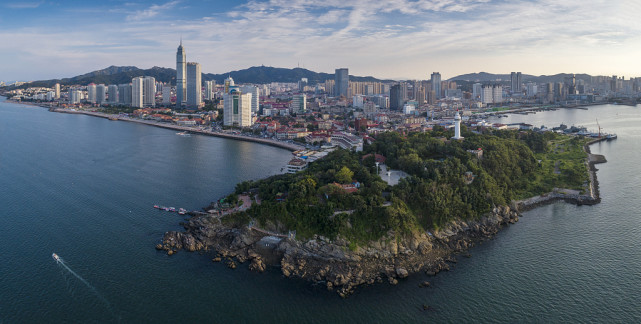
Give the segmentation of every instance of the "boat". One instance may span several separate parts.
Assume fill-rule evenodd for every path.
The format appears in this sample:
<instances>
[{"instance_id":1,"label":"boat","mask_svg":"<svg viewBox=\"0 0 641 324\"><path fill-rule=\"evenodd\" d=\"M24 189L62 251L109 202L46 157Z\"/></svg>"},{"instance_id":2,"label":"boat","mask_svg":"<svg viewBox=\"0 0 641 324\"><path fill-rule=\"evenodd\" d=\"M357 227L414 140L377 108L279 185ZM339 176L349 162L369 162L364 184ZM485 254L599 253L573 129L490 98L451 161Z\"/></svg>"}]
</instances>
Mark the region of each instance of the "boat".
<instances>
[{"instance_id":1,"label":"boat","mask_svg":"<svg viewBox=\"0 0 641 324\"><path fill-rule=\"evenodd\" d=\"M170 207L169 206L168 211L173 212L177 211L176 210L174 207Z\"/></svg>"},{"instance_id":2,"label":"boat","mask_svg":"<svg viewBox=\"0 0 641 324\"><path fill-rule=\"evenodd\" d=\"M178 213L178 214L183 215L185 215L187 212L187 210L183 208L179 208Z\"/></svg>"},{"instance_id":3,"label":"boat","mask_svg":"<svg viewBox=\"0 0 641 324\"><path fill-rule=\"evenodd\" d=\"M154 208L159 209L160 207L161 206L155 205L154 204Z\"/></svg>"},{"instance_id":4,"label":"boat","mask_svg":"<svg viewBox=\"0 0 641 324\"><path fill-rule=\"evenodd\" d=\"M57 262L60 262L61 260L59 256L55 253L52 253L52 255L53 259Z\"/></svg>"},{"instance_id":5,"label":"boat","mask_svg":"<svg viewBox=\"0 0 641 324\"><path fill-rule=\"evenodd\" d=\"M185 131L176 133L177 135L184 136L191 136L191 134L189 132Z\"/></svg>"}]
</instances>

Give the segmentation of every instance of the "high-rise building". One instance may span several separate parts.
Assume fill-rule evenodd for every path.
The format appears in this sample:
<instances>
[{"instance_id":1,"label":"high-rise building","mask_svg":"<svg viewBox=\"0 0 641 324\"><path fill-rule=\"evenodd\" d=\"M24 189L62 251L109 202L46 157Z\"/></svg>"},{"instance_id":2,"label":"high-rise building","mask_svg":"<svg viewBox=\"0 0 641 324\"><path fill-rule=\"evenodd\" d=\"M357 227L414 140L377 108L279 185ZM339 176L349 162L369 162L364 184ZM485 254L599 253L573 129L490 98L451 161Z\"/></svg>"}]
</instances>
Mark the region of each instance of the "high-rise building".
<instances>
[{"instance_id":1,"label":"high-rise building","mask_svg":"<svg viewBox=\"0 0 641 324\"><path fill-rule=\"evenodd\" d=\"M298 113L305 113L306 111L306 95L304 94L300 94L298 95L293 95L292 103L291 108L292 106L292 111Z\"/></svg>"},{"instance_id":2,"label":"high-rise building","mask_svg":"<svg viewBox=\"0 0 641 324\"><path fill-rule=\"evenodd\" d=\"M118 102L118 86L116 85L109 85L108 88L108 102L114 104Z\"/></svg>"},{"instance_id":3,"label":"high-rise building","mask_svg":"<svg viewBox=\"0 0 641 324\"><path fill-rule=\"evenodd\" d=\"M56 83L54 89L55 94L54 95L54 99L60 99L60 84L58 83Z\"/></svg>"},{"instance_id":4,"label":"high-rise building","mask_svg":"<svg viewBox=\"0 0 641 324\"><path fill-rule=\"evenodd\" d=\"M401 110L403 106L405 101L403 95L403 87L399 84L394 84L390 89L390 109L393 110Z\"/></svg>"},{"instance_id":5,"label":"high-rise building","mask_svg":"<svg viewBox=\"0 0 641 324\"><path fill-rule=\"evenodd\" d=\"M87 87L87 94L88 92L87 101L90 103L95 104L96 102L96 85L92 83L90 83Z\"/></svg>"},{"instance_id":6,"label":"high-rise building","mask_svg":"<svg viewBox=\"0 0 641 324\"><path fill-rule=\"evenodd\" d=\"M106 87L104 84L100 84L95 86L96 92L95 102L99 105L101 105L105 103L106 101Z\"/></svg>"},{"instance_id":7,"label":"high-rise building","mask_svg":"<svg viewBox=\"0 0 641 324\"><path fill-rule=\"evenodd\" d=\"M238 87L231 87L228 93L223 94L224 106L224 125L229 126L248 127L252 125L251 106L251 94L243 94Z\"/></svg>"},{"instance_id":8,"label":"high-rise building","mask_svg":"<svg viewBox=\"0 0 641 324\"><path fill-rule=\"evenodd\" d=\"M70 86L69 91L69 103L72 104L79 104L81 99L81 91L77 90L79 89L71 88Z\"/></svg>"},{"instance_id":9,"label":"high-rise building","mask_svg":"<svg viewBox=\"0 0 641 324\"><path fill-rule=\"evenodd\" d=\"M503 89L501 85L497 84L495 84L492 88L492 94L493 102L496 103L502 103L503 101Z\"/></svg>"},{"instance_id":10,"label":"high-rise building","mask_svg":"<svg viewBox=\"0 0 641 324\"><path fill-rule=\"evenodd\" d=\"M251 109L252 113L257 114L259 110L259 102L260 98L259 93L259 88L255 86L248 85L246 86L239 87L243 94L244 93L250 93L252 94L251 103Z\"/></svg>"},{"instance_id":11,"label":"high-rise building","mask_svg":"<svg viewBox=\"0 0 641 324\"><path fill-rule=\"evenodd\" d=\"M186 78L186 53L182 45L182 39L177 50L177 62L176 69L177 73L176 82L176 107L180 109L187 99Z\"/></svg>"},{"instance_id":12,"label":"high-rise building","mask_svg":"<svg viewBox=\"0 0 641 324\"><path fill-rule=\"evenodd\" d=\"M512 94L514 94L521 93L522 77L522 73L520 72L511 72L511 90Z\"/></svg>"},{"instance_id":13,"label":"high-rise building","mask_svg":"<svg viewBox=\"0 0 641 324\"><path fill-rule=\"evenodd\" d=\"M474 84L473 85L473 89L472 93L473 99L477 100L481 98L482 84L480 83L476 83Z\"/></svg>"},{"instance_id":14,"label":"high-rise building","mask_svg":"<svg viewBox=\"0 0 641 324\"><path fill-rule=\"evenodd\" d=\"M163 84L162 89L162 101L164 106L169 106L171 103L171 85L169 84Z\"/></svg>"},{"instance_id":15,"label":"high-rise building","mask_svg":"<svg viewBox=\"0 0 641 324\"><path fill-rule=\"evenodd\" d=\"M349 76L347 68L340 68L335 70L335 85L334 96L338 97L341 96L347 97L349 88Z\"/></svg>"},{"instance_id":16,"label":"high-rise building","mask_svg":"<svg viewBox=\"0 0 641 324\"><path fill-rule=\"evenodd\" d=\"M138 108L142 108L144 107L143 100L144 87L143 83L144 81L143 77L136 77L132 79L132 101L131 106L134 107Z\"/></svg>"},{"instance_id":17,"label":"high-rise building","mask_svg":"<svg viewBox=\"0 0 641 324\"><path fill-rule=\"evenodd\" d=\"M188 62L187 65L187 107L190 109L197 109L201 108L202 104L202 82L201 80L202 76L200 64L193 62Z\"/></svg>"},{"instance_id":18,"label":"high-rise building","mask_svg":"<svg viewBox=\"0 0 641 324\"><path fill-rule=\"evenodd\" d=\"M150 76L146 76L143 80L143 106L146 107L155 107L155 101L156 87L155 78Z\"/></svg>"},{"instance_id":19,"label":"high-rise building","mask_svg":"<svg viewBox=\"0 0 641 324\"><path fill-rule=\"evenodd\" d=\"M494 102L493 97L493 89L492 85L483 85L482 88L481 92L480 97L481 102L485 104L490 104Z\"/></svg>"},{"instance_id":20,"label":"high-rise building","mask_svg":"<svg viewBox=\"0 0 641 324\"><path fill-rule=\"evenodd\" d=\"M132 85L130 84L122 84L118 85L118 103L123 105L130 106L132 105Z\"/></svg>"},{"instance_id":21,"label":"high-rise building","mask_svg":"<svg viewBox=\"0 0 641 324\"><path fill-rule=\"evenodd\" d=\"M526 86L527 93L527 97L535 97L537 93L538 89L538 88L536 83L528 82Z\"/></svg>"},{"instance_id":22,"label":"high-rise building","mask_svg":"<svg viewBox=\"0 0 641 324\"><path fill-rule=\"evenodd\" d=\"M211 80L213 81L205 81L205 92L204 96L206 100L210 100L210 101L214 99L214 97L216 89L216 84L215 80Z\"/></svg>"},{"instance_id":23,"label":"high-rise building","mask_svg":"<svg viewBox=\"0 0 641 324\"><path fill-rule=\"evenodd\" d=\"M434 91L436 98L436 99L440 99L442 90L441 87L441 76L439 72L433 72L431 75L432 90Z\"/></svg>"}]
</instances>

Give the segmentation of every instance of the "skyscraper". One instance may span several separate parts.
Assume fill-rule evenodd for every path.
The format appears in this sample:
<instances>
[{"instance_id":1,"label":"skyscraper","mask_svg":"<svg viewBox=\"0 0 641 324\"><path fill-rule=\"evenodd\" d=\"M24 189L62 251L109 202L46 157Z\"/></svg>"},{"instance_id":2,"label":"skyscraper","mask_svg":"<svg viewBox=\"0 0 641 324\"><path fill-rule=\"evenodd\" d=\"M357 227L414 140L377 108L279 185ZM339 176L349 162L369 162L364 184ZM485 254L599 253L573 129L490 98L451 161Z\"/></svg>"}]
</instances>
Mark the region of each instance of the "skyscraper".
<instances>
[{"instance_id":1,"label":"skyscraper","mask_svg":"<svg viewBox=\"0 0 641 324\"><path fill-rule=\"evenodd\" d=\"M106 101L106 87L104 84L100 84L95 86L96 92L95 102L99 105L101 105L105 103Z\"/></svg>"},{"instance_id":2,"label":"skyscraper","mask_svg":"<svg viewBox=\"0 0 641 324\"><path fill-rule=\"evenodd\" d=\"M522 72L511 72L511 90L513 94L517 93L521 93L522 76Z\"/></svg>"},{"instance_id":3,"label":"skyscraper","mask_svg":"<svg viewBox=\"0 0 641 324\"><path fill-rule=\"evenodd\" d=\"M223 94L224 106L224 126L231 126L248 127L252 125L251 108L251 94L243 94L238 87L231 87L228 93Z\"/></svg>"},{"instance_id":4,"label":"skyscraper","mask_svg":"<svg viewBox=\"0 0 641 324\"><path fill-rule=\"evenodd\" d=\"M143 81L143 77L136 77L132 79L132 99L131 106L134 107L139 108L143 108L143 88L144 90Z\"/></svg>"},{"instance_id":5,"label":"skyscraper","mask_svg":"<svg viewBox=\"0 0 641 324\"><path fill-rule=\"evenodd\" d=\"M213 81L205 81L205 99L210 101L214 99L214 95L216 88L216 84L215 80L211 80Z\"/></svg>"},{"instance_id":6,"label":"skyscraper","mask_svg":"<svg viewBox=\"0 0 641 324\"><path fill-rule=\"evenodd\" d=\"M88 94L87 101L93 104L97 103L96 102L96 86L94 83L90 83L87 87L87 92Z\"/></svg>"},{"instance_id":7,"label":"skyscraper","mask_svg":"<svg viewBox=\"0 0 641 324\"><path fill-rule=\"evenodd\" d=\"M394 84L390 89L390 109L393 110L401 110L405 102L403 94L403 87L399 84Z\"/></svg>"},{"instance_id":8,"label":"skyscraper","mask_svg":"<svg viewBox=\"0 0 641 324\"><path fill-rule=\"evenodd\" d=\"M182 45L182 39L178 48L176 56L177 58L176 69L177 73L176 82L176 107L180 109L183 103L186 102L187 97L186 84L186 54L184 49Z\"/></svg>"},{"instance_id":9,"label":"skyscraper","mask_svg":"<svg viewBox=\"0 0 641 324\"><path fill-rule=\"evenodd\" d=\"M224 80L224 93L229 93L231 87L235 86L234 80L233 80L230 75L228 78Z\"/></svg>"},{"instance_id":10,"label":"skyscraper","mask_svg":"<svg viewBox=\"0 0 641 324\"><path fill-rule=\"evenodd\" d=\"M132 85L130 84L122 84L118 85L118 102L123 105L130 106L132 105Z\"/></svg>"},{"instance_id":11,"label":"skyscraper","mask_svg":"<svg viewBox=\"0 0 641 324\"><path fill-rule=\"evenodd\" d=\"M439 72L433 72L431 75L431 79L432 89L435 93L436 99L440 99L441 97L441 76Z\"/></svg>"},{"instance_id":12,"label":"skyscraper","mask_svg":"<svg viewBox=\"0 0 641 324\"><path fill-rule=\"evenodd\" d=\"M143 106L146 107L155 107L155 101L156 87L155 78L150 76L148 76L143 78Z\"/></svg>"},{"instance_id":13,"label":"skyscraper","mask_svg":"<svg viewBox=\"0 0 641 324\"><path fill-rule=\"evenodd\" d=\"M202 83L201 79L202 77L200 63L190 62L187 65L187 107L190 109L197 109L201 107L202 101Z\"/></svg>"},{"instance_id":14,"label":"skyscraper","mask_svg":"<svg viewBox=\"0 0 641 324\"><path fill-rule=\"evenodd\" d=\"M299 94L297 95L293 95L292 106L292 111L298 113L305 113L306 111L306 95L304 94Z\"/></svg>"},{"instance_id":15,"label":"skyscraper","mask_svg":"<svg viewBox=\"0 0 641 324\"><path fill-rule=\"evenodd\" d=\"M171 86L168 84L163 84L162 89L162 98L163 106L168 107L171 103Z\"/></svg>"},{"instance_id":16,"label":"skyscraper","mask_svg":"<svg viewBox=\"0 0 641 324\"><path fill-rule=\"evenodd\" d=\"M335 85L334 96L338 97L341 96L347 97L349 88L349 76L347 68L340 68L335 70Z\"/></svg>"},{"instance_id":17,"label":"skyscraper","mask_svg":"<svg viewBox=\"0 0 641 324\"><path fill-rule=\"evenodd\" d=\"M56 99L60 99L60 84L58 83L56 83L54 89L55 94L54 97Z\"/></svg>"}]
</instances>

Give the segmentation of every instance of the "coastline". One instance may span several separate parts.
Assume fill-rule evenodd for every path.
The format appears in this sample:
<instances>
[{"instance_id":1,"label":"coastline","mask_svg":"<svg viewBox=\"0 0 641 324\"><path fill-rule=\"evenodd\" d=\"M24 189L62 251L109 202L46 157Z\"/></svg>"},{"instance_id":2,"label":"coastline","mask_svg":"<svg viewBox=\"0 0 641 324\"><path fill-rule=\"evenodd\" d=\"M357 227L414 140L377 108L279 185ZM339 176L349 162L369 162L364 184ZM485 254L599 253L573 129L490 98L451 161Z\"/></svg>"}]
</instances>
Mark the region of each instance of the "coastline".
<instances>
[{"instance_id":1,"label":"coastline","mask_svg":"<svg viewBox=\"0 0 641 324\"><path fill-rule=\"evenodd\" d=\"M185 126L181 126L158 122L133 118L125 117L113 114L109 114L97 112L74 110L67 109L56 107L52 105L48 106L40 103L26 102L20 102L8 99L3 102L38 107L48 109L52 112L72 114L79 114L108 119L114 121L116 120L130 122L179 131L187 131L191 133L203 135L257 143L285 149L293 152L305 148L304 146L294 143L288 143L272 139L251 137L240 135L209 131L199 129Z\"/></svg>"}]
</instances>

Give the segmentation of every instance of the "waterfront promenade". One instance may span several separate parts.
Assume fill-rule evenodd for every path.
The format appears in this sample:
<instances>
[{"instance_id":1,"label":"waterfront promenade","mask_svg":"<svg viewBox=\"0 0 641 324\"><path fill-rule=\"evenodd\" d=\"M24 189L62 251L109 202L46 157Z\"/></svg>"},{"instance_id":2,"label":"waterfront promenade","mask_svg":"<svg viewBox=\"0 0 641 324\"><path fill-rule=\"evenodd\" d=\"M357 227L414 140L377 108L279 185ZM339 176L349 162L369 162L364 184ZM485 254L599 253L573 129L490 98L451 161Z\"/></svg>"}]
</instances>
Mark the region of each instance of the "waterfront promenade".
<instances>
[{"instance_id":1,"label":"waterfront promenade","mask_svg":"<svg viewBox=\"0 0 641 324\"><path fill-rule=\"evenodd\" d=\"M97 112L73 110L59 108L55 108L50 110L56 112L74 114L81 114L113 120L125 121L138 123L180 131L187 131L191 133L225 138L259 143L281 148L292 151L300 150L305 148L304 146L296 143L285 142L269 138L261 138L229 133L205 130L195 127L183 126L150 120L146 120L111 114Z\"/></svg>"}]
</instances>

